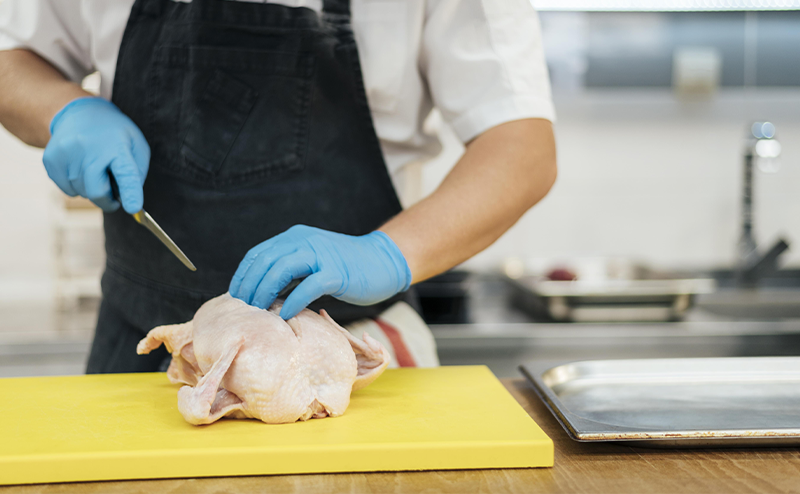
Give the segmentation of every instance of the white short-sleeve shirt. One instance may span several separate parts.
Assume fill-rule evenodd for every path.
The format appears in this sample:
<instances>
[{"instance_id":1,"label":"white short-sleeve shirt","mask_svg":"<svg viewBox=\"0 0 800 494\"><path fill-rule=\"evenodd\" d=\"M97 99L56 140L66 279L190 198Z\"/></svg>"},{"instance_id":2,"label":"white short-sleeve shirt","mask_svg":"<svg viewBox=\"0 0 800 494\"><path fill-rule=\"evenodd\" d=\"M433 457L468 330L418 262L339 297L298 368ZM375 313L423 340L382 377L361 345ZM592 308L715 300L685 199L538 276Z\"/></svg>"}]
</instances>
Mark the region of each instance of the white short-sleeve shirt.
<instances>
[{"instance_id":1,"label":"white short-sleeve shirt","mask_svg":"<svg viewBox=\"0 0 800 494\"><path fill-rule=\"evenodd\" d=\"M433 108L437 108L462 141L467 142L493 126L521 118L541 118L553 120L554 116L538 18L529 0L351 0L352 23L360 54L368 100L386 163L394 181L405 163L435 157L441 148L437 137L423 131L423 123ZM101 74L101 96L110 99L118 52L133 0L0 0L0 50L24 47L35 51L76 82L96 70ZM323 0L261 0L320 11Z\"/></svg>"}]
</instances>

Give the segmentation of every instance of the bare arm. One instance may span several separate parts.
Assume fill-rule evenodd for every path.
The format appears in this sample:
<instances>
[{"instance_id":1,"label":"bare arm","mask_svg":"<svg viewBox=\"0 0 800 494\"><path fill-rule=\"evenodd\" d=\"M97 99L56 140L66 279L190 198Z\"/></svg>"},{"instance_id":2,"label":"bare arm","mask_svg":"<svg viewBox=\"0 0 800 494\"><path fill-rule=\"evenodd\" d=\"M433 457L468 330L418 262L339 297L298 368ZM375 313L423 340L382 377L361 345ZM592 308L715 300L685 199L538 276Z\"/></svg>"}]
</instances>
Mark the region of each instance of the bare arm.
<instances>
[{"instance_id":1,"label":"bare arm","mask_svg":"<svg viewBox=\"0 0 800 494\"><path fill-rule=\"evenodd\" d=\"M13 134L29 145L45 147L50 139L49 124L57 112L73 99L92 95L86 92L78 85L69 81L49 63L31 51L24 49L0 51L0 123Z\"/></svg>"},{"instance_id":2,"label":"bare arm","mask_svg":"<svg viewBox=\"0 0 800 494\"><path fill-rule=\"evenodd\" d=\"M407 261L415 283L440 273L468 259L490 245L512 226L523 214L546 195L554 183L557 174L554 138L550 122L542 119L525 119L502 124L483 133L468 145L465 153L435 192L388 222L380 230L389 235L401 250Z\"/></svg>"}]
</instances>

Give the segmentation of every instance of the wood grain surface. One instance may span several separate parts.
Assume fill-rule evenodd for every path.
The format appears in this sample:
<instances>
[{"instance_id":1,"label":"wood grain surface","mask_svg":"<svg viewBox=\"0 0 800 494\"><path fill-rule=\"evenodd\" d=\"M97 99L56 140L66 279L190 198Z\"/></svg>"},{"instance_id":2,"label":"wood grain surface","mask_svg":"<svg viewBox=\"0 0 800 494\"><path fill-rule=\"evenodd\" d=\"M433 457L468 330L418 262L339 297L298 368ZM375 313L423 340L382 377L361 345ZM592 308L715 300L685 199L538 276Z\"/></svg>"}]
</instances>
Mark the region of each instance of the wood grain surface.
<instances>
[{"instance_id":1,"label":"wood grain surface","mask_svg":"<svg viewBox=\"0 0 800 494\"><path fill-rule=\"evenodd\" d=\"M666 450L636 448L611 444L584 444L570 440L527 383L521 379L507 380L503 384L555 442L555 467L547 469L527 469L304 475L108 482L36 485L0 487L0 494L61 493L149 493L157 492L180 493L267 492L282 493L421 493L425 492L460 493L719 493L800 493L800 449Z\"/></svg>"}]
</instances>

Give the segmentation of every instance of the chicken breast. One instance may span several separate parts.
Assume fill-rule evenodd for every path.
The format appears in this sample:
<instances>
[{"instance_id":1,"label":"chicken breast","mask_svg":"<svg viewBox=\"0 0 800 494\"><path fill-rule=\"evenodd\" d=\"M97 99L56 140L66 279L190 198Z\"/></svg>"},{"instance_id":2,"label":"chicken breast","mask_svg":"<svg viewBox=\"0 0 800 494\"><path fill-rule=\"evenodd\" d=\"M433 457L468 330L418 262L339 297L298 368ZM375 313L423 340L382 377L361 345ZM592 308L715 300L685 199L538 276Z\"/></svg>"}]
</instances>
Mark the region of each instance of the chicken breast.
<instances>
[{"instance_id":1,"label":"chicken breast","mask_svg":"<svg viewBox=\"0 0 800 494\"><path fill-rule=\"evenodd\" d=\"M186 384L178 391L178 409L188 423L198 425L211 423L223 417L259 419L267 423L282 423L343 415L349 404L351 391L363 388L380 376L389 363L389 353L381 344L366 334L360 341L339 325L323 310L319 314L307 309L288 321L279 317L280 303L276 303L268 310L256 308L225 293L203 304L190 322L156 327L138 344L137 353L146 354L164 344L173 356L167 375L171 382Z\"/></svg>"}]
</instances>

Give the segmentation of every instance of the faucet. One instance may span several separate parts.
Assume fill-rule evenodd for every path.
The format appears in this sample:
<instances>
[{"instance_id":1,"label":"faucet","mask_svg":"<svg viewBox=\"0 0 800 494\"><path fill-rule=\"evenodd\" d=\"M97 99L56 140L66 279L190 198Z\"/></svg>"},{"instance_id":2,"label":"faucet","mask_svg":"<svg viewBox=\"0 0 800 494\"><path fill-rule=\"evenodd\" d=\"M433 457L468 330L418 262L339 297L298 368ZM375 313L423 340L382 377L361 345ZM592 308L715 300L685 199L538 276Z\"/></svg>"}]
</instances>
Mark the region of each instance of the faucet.
<instances>
[{"instance_id":1,"label":"faucet","mask_svg":"<svg viewBox=\"0 0 800 494\"><path fill-rule=\"evenodd\" d=\"M789 243L781 237L764 255L759 254L757 244L753 234L753 163L759 159L759 166L762 170L770 172L777 171L777 159L781 151L780 143L775 138L775 126L769 122L756 122L752 124L744 155L744 169L742 203L742 232L738 245L739 259L737 273L737 283L744 287L755 287L760 279L775 273L778 269L778 259L783 252L789 249Z\"/></svg>"}]
</instances>

